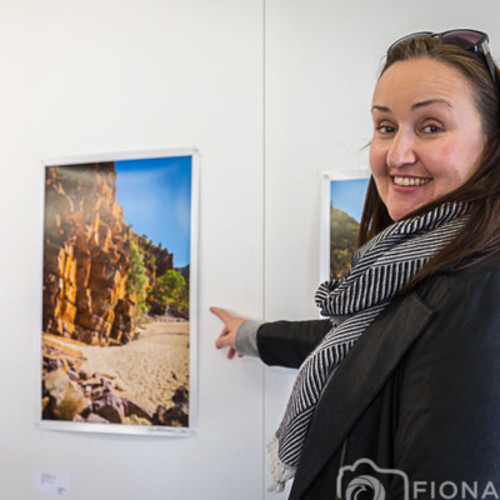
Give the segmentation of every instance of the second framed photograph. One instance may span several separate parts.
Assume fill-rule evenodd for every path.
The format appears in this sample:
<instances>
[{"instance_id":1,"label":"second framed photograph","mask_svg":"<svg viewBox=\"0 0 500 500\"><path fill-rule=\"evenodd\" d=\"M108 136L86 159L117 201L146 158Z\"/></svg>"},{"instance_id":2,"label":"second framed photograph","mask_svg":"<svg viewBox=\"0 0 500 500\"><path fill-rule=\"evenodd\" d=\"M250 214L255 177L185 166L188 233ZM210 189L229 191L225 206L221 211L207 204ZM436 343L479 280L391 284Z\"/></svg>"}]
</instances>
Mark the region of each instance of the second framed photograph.
<instances>
[{"instance_id":1,"label":"second framed photograph","mask_svg":"<svg viewBox=\"0 0 500 500\"><path fill-rule=\"evenodd\" d=\"M369 179L368 175L361 174L350 177L341 177L325 173L322 179L321 239L320 248L320 281L340 278L350 268L352 255L356 247L356 241Z\"/></svg>"},{"instance_id":2,"label":"second framed photograph","mask_svg":"<svg viewBox=\"0 0 500 500\"><path fill-rule=\"evenodd\" d=\"M196 150L165 150L151 152L111 154L48 160L44 162L44 210L40 340L41 368L40 421L42 427L68 430L133 433L191 434L194 427L196 395L196 345L198 156Z\"/></svg>"}]
</instances>

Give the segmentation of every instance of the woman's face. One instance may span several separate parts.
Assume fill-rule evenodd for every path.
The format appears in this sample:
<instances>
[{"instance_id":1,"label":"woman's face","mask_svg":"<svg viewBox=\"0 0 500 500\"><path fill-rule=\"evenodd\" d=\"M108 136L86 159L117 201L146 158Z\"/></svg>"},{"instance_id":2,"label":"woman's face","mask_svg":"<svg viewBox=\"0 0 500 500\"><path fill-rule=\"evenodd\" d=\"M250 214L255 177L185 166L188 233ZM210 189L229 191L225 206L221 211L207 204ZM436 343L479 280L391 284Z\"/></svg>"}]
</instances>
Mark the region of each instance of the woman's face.
<instances>
[{"instance_id":1,"label":"woman's face","mask_svg":"<svg viewBox=\"0 0 500 500\"><path fill-rule=\"evenodd\" d=\"M457 69L427 57L394 63L379 79L373 97L372 110L374 133L370 151L370 166L380 196L394 222L399 220L411 212L445 195L463 185L477 169L486 141L482 128L481 118L475 106L467 80Z\"/></svg>"}]
</instances>

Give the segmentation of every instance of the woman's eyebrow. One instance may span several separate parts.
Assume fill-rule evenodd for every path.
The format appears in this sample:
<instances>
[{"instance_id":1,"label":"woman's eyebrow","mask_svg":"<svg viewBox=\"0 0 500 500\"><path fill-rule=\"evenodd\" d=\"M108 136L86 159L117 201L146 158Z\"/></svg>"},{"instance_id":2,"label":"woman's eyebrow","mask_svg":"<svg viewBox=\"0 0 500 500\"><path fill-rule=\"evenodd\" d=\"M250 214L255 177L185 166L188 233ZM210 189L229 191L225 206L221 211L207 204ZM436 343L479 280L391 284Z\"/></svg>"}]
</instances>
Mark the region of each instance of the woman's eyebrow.
<instances>
[{"instance_id":1,"label":"woman's eyebrow","mask_svg":"<svg viewBox=\"0 0 500 500\"><path fill-rule=\"evenodd\" d=\"M411 110L418 109L427 106L435 104L444 104L450 107L452 107L451 103L445 99L439 98L435 98L415 103L411 106ZM371 109L372 112L376 110L385 113L390 113L391 111L390 107L379 105L373 105Z\"/></svg>"},{"instance_id":2,"label":"woman's eyebrow","mask_svg":"<svg viewBox=\"0 0 500 500\"><path fill-rule=\"evenodd\" d=\"M391 111L389 107L385 106L377 105L373 105L371 109L371 113L372 112L376 110L381 112L390 113Z\"/></svg>"},{"instance_id":3,"label":"woman's eyebrow","mask_svg":"<svg viewBox=\"0 0 500 500\"><path fill-rule=\"evenodd\" d=\"M445 99L439 98L434 98L436 99L431 99L419 102L416 103L411 106L411 109L414 110L423 107L435 104L444 104L450 107L452 107L451 103Z\"/></svg>"}]
</instances>

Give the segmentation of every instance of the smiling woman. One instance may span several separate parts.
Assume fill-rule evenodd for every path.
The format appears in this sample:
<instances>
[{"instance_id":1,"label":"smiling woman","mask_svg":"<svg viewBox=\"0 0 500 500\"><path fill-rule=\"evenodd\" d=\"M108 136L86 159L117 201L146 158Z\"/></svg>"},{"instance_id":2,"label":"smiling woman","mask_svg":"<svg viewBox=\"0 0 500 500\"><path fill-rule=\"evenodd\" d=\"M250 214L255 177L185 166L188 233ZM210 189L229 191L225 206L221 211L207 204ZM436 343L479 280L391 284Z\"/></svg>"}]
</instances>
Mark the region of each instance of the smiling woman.
<instances>
[{"instance_id":1,"label":"smiling woman","mask_svg":"<svg viewBox=\"0 0 500 500\"><path fill-rule=\"evenodd\" d=\"M271 469L278 491L293 477L290 499L317 500L349 497L369 487L381 498L410 498L410 485L448 484L455 492L463 484L473 484L497 497L500 490L500 422L500 338L500 132L500 75L490 56L487 35L473 30L454 30L440 34L420 33L406 37L391 46L373 97L374 134L370 152L371 177L351 268L340 278L321 284L315 298L325 320L255 324L217 308L211 309L225 323L215 347L229 347L228 357L233 359L235 353L259 356L264 363L300 369L282 421L271 441Z\"/></svg>"},{"instance_id":2,"label":"smiling woman","mask_svg":"<svg viewBox=\"0 0 500 500\"><path fill-rule=\"evenodd\" d=\"M358 237L358 244L363 245L379 232L403 217L421 214L446 202L459 202L468 204L470 211L467 228L453 241L434 256L412 280L414 284L439 270L460 261L469 263L495 253L500 245L500 200L497 194L500 190L500 177L498 173L500 158L500 135L499 72L492 60L486 34L472 30L456 30L434 35L427 33L405 37L391 46L373 96L372 116L374 121L374 134L370 155L372 178L369 185Z\"/></svg>"},{"instance_id":3,"label":"smiling woman","mask_svg":"<svg viewBox=\"0 0 500 500\"><path fill-rule=\"evenodd\" d=\"M374 134L370 151L370 163L377 190L392 220L396 221L451 192L465 183L477 169L486 141L480 114L476 108L469 82L459 71L450 66L429 58L422 58L413 60L397 62L384 73L377 84L373 99Z\"/></svg>"}]
</instances>

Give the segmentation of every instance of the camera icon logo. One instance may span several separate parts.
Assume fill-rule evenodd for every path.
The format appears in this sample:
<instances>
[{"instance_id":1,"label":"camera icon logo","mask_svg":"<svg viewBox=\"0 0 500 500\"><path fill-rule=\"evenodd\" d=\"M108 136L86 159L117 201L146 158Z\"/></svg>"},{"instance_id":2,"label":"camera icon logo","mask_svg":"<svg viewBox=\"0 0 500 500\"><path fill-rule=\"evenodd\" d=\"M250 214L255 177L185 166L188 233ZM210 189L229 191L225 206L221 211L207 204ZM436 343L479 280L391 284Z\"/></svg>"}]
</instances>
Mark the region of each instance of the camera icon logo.
<instances>
[{"instance_id":1,"label":"camera icon logo","mask_svg":"<svg viewBox=\"0 0 500 500\"><path fill-rule=\"evenodd\" d=\"M342 500L358 500L368 498L371 500L385 500L386 496L386 489L388 485L395 481L399 481L398 489L403 492L402 500L409 500L409 480L407 475L403 471L396 469L384 469L377 466L372 460L366 458L362 458L357 460L354 464L341 467L337 477L337 497Z\"/></svg>"}]
</instances>

